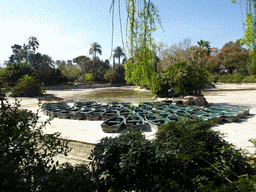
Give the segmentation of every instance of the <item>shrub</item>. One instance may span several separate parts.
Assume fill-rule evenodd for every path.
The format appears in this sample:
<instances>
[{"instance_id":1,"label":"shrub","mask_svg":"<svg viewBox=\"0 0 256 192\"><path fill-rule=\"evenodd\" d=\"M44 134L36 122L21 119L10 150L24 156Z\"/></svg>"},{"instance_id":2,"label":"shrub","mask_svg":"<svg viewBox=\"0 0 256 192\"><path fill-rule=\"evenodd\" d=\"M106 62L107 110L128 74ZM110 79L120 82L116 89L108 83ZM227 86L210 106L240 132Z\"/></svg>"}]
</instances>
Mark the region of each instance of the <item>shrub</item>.
<instances>
[{"instance_id":1,"label":"shrub","mask_svg":"<svg viewBox=\"0 0 256 192\"><path fill-rule=\"evenodd\" d=\"M39 75L37 71L33 69L25 62L22 63L9 63L5 69L0 73L0 79L5 82L5 85L9 87L15 87L17 83L17 81L23 77L25 75L33 76L37 81L39 79Z\"/></svg>"},{"instance_id":2,"label":"shrub","mask_svg":"<svg viewBox=\"0 0 256 192\"><path fill-rule=\"evenodd\" d=\"M166 87L173 88L175 92L184 95L191 95L195 93L199 90L205 87L209 82L208 83L208 78L209 74L208 73L205 69L201 68L196 68L195 66L189 65L188 66L187 61L183 61L176 64L168 68L160 75L161 79L159 90L160 90L164 89L161 87Z\"/></svg>"},{"instance_id":3,"label":"shrub","mask_svg":"<svg viewBox=\"0 0 256 192\"><path fill-rule=\"evenodd\" d=\"M116 77L116 73L114 69L108 69L104 75L104 78L110 82L110 83L113 82Z\"/></svg>"},{"instance_id":4,"label":"shrub","mask_svg":"<svg viewBox=\"0 0 256 192\"><path fill-rule=\"evenodd\" d=\"M216 75L212 75L209 79L209 81L216 83L216 82L227 83L242 83L244 78L245 78L245 76L241 74L228 74L222 75L218 74Z\"/></svg>"},{"instance_id":5,"label":"shrub","mask_svg":"<svg viewBox=\"0 0 256 192\"><path fill-rule=\"evenodd\" d=\"M58 166L58 162L53 162L53 157L58 154L66 154L69 150L66 141L59 140L60 133L49 134L45 135L43 133L43 128L50 120L45 121L41 126L37 127L38 111L34 116L32 120L29 120L27 112L24 110L19 110L20 103L16 98L14 106L10 105L4 96L1 96L0 115L0 168L1 172L0 177L0 188L4 191L36 191L42 180L48 179L51 174ZM40 106L40 99L39 104Z\"/></svg>"},{"instance_id":6,"label":"shrub","mask_svg":"<svg viewBox=\"0 0 256 192\"><path fill-rule=\"evenodd\" d=\"M28 75L24 75L23 77L19 79L14 89L14 93L17 97L18 96L22 93L21 92L25 95L22 96L35 96L39 95L40 88L39 81L37 80L33 77Z\"/></svg>"},{"instance_id":7,"label":"shrub","mask_svg":"<svg viewBox=\"0 0 256 192\"><path fill-rule=\"evenodd\" d=\"M180 117L180 120L176 122L170 122L166 125L160 128L157 133L155 142L163 143L165 147L180 159L180 166L176 170L173 179L184 183L184 188L188 190L207 191L249 191L242 189L245 187L243 182L249 183L246 189L255 190L253 184L255 180L255 168L249 163L247 158L243 156L242 150L236 150L232 144L230 144L221 138L220 133L211 130L212 122L205 122L195 117L189 116L191 117Z\"/></svg>"},{"instance_id":8,"label":"shrub","mask_svg":"<svg viewBox=\"0 0 256 192\"><path fill-rule=\"evenodd\" d=\"M64 163L54 172L52 174L49 179L45 180L41 183L41 186L39 191L48 192L52 192L54 188L54 192L73 191L95 191L96 189L96 183L91 180L89 170L87 165L83 165L83 164L80 165L78 164L74 166L68 163Z\"/></svg>"},{"instance_id":9,"label":"shrub","mask_svg":"<svg viewBox=\"0 0 256 192\"><path fill-rule=\"evenodd\" d=\"M93 78L93 74L91 73L87 73L84 75L83 82L84 83L92 83Z\"/></svg>"},{"instance_id":10,"label":"shrub","mask_svg":"<svg viewBox=\"0 0 256 192\"><path fill-rule=\"evenodd\" d=\"M249 75L251 76L247 76L241 81L244 83L256 83L256 75Z\"/></svg>"},{"instance_id":11,"label":"shrub","mask_svg":"<svg viewBox=\"0 0 256 192\"><path fill-rule=\"evenodd\" d=\"M170 189L176 190L182 187L174 181L168 179L170 172L166 172L165 166L169 166L170 169L175 167L179 164L175 159L173 154L167 151L163 151L160 147L145 139L141 132L128 131L128 132L115 138L104 138L96 145L91 157L94 160L89 164L93 167L92 178L98 183L97 188L101 191L113 190L116 191L127 190L129 191L134 190L151 191L172 190Z\"/></svg>"},{"instance_id":12,"label":"shrub","mask_svg":"<svg viewBox=\"0 0 256 192\"><path fill-rule=\"evenodd\" d=\"M254 191L256 178L255 175L255 168L243 154L240 150L236 150L233 145L223 140L218 132L211 130L212 123L203 121L195 117L188 116L186 117L180 117L178 122L170 122L164 126L160 127L153 141L146 140L140 131L138 132L129 131L115 138L103 138L95 147L91 156L93 160L90 164L92 168L92 179L96 181L98 191L120 191L124 190L131 191L208 191Z\"/></svg>"},{"instance_id":13,"label":"shrub","mask_svg":"<svg viewBox=\"0 0 256 192\"><path fill-rule=\"evenodd\" d=\"M65 76L71 81L73 81L78 80L78 79L82 72L80 68L76 66L71 65L69 66L64 67L61 71L61 73Z\"/></svg>"}]
</instances>

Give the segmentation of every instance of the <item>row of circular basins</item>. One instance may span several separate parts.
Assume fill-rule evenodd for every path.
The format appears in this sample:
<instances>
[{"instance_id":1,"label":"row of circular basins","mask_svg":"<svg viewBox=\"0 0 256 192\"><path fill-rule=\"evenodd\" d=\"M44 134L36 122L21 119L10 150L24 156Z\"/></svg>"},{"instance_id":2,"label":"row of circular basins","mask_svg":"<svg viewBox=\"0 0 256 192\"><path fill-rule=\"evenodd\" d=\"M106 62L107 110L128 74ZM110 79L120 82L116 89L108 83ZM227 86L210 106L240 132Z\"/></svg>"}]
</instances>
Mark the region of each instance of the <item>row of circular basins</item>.
<instances>
[{"instance_id":1,"label":"row of circular basins","mask_svg":"<svg viewBox=\"0 0 256 192\"><path fill-rule=\"evenodd\" d=\"M240 118L249 114L249 109L245 109L240 107L221 107L211 106L207 107L203 106L197 106L177 105L171 101L155 102L146 102L140 103L137 107L129 102L110 102L106 104L100 104L94 101L84 102L79 102L75 101L73 106L68 105L67 102L48 103L44 103L41 108L44 114L47 115L57 117L60 119L91 120L100 120L104 121L101 126L104 132L117 132L123 125L127 128L142 128L146 122L153 126L158 127L170 121L177 121L179 116L190 115L194 115L206 121L213 120L220 122L224 121L231 122L237 121Z\"/></svg>"}]
</instances>

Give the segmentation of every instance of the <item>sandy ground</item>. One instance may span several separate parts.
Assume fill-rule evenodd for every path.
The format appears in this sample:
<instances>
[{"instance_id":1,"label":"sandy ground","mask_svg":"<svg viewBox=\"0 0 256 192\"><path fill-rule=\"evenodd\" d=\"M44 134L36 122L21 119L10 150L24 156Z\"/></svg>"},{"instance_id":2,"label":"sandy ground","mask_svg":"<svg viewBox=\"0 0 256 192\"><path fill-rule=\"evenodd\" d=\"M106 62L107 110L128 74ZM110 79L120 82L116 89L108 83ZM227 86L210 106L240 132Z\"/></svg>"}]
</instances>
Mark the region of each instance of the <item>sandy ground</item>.
<instances>
[{"instance_id":1,"label":"sandy ground","mask_svg":"<svg viewBox=\"0 0 256 192\"><path fill-rule=\"evenodd\" d=\"M247 151L252 154L256 151L252 144L247 140L252 139L256 139L256 89L256 84L216 84L216 88L213 89L214 93L208 91L205 95L206 100L210 103L218 105L239 105L250 109L250 115L242 119L238 122L232 123L228 123L216 125L213 129L225 134L224 139L237 147ZM103 121L88 121L66 120L61 120L57 118L51 121L51 125L47 124L45 128L45 133L61 132L62 138L80 142L71 142L70 145L73 149L67 157L59 156L55 159L60 161L60 163L67 161L72 164L81 163L85 163L89 161L87 158L94 146L90 144L95 144L100 141L100 139L107 136L110 137L116 137L121 133L104 133L101 129L100 125ZM49 87L46 93L49 95L53 95L68 100L73 100L75 97L81 100L88 100L85 95L93 92L102 91L106 91L114 88L112 87L104 87L100 86L96 87L80 86L73 88L69 88ZM21 103L21 107L36 111L38 108L37 104L38 102L36 98L17 98L22 99ZM149 139L154 138L154 135L157 130L154 128L147 125L144 130L145 137ZM114 87L115 90L129 89L134 89L142 91L147 91L137 87L127 86ZM38 123L45 121L48 117L39 112L40 119ZM11 103L15 102L13 98L8 97L8 99ZM229 91L227 90L242 89L241 91ZM245 89L253 89L251 90L243 90Z\"/></svg>"}]
</instances>

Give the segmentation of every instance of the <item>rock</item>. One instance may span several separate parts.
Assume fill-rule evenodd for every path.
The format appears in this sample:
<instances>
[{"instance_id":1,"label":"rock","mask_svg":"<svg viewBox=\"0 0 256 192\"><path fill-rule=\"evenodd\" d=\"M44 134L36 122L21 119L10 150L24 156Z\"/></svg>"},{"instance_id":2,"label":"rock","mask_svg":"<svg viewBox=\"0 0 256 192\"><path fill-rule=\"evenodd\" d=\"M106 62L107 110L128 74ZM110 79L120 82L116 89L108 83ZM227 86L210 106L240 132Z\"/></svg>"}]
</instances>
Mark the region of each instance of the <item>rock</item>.
<instances>
[{"instance_id":1,"label":"rock","mask_svg":"<svg viewBox=\"0 0 256 192\"><path fill-rule=\"evenodd\" d=\"M205 96L199 95L201 96L185 96L183 100L183 104L186 105L191 105L202 106L206 106L208 103L204 97Z\"/></svg>"}]
</instances>

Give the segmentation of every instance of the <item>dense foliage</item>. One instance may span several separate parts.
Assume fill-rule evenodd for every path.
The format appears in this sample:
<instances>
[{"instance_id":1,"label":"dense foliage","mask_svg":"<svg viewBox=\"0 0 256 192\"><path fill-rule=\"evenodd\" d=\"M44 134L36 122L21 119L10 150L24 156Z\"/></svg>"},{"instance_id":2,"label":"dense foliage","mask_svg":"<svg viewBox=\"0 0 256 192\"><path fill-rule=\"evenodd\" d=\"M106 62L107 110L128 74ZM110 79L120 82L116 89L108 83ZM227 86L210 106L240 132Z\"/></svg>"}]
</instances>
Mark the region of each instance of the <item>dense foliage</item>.
<instances>
[{"instance_id":1,"label":"dense foliage","mask_svg":"<svg viewBox=\"0 0 256 192\"><path fill-rule=\"evenodd\" d=\"M59 133L49 134L43 134L43 128L50 119L38 127L37 122L38 118L38 110L36 114L28 112L24 110L19 110L19 101L15 100L14 106L11 106L6 99L3 94L1 94L0 119L0 168L1 172L0 179L0 189L6 191L35 191L42 181L49 178L52 171L54 172L58 166L58 162L53 162L53 157L58 154L67 154L68 150L67 142L58 139L60 135Z\"/></svg>"},{"instance_id":2,"label":"dense foliage","mask_svg":"<svg viewBox=\"0 0 256 192\"><path fill-rule=\"evenodd\" d=\"M92 177L98 184L99 191L109 190L116 191L126 190L145 191L233 191L237 190L246 191L255 190L254 184L255 176L255 169L242 154L241 151L235 149L234 146L228 143L221 138L219 133L211 130L211 123L200 120L194 117L181 117L178 122L170 122L158 130L156 138L152 141L146 140L141 132L128 132L115 138L103 138L96 146L91 156L93 160L91 164L93 170Z\"/></svg>"},{"instance_id":3,"label":"dense foliage","mask_svg":"<svg viewBox=\"0 0 256 192\"><path fill-rule=\"evenodd\" d=\"M142 5L141 2L137 0L128 0L127 3L127 10L129 26L128 34L129 36L129 53L130 59L125 62L125 79L127 83L133 83L137 85L146 87L150 87L151 91L155 92L157 88L156 81L155 65L154 61L156 48L153 42L153 34L156 30L156 23L161 21L160 20L157 7L153 3L149 1L143 1ZM141 6L141 9L137 8Z\"/></svg>"},{"instance_id":4,"label":"dense foliage","mask_svg":"<svg viewBox=\"0 0 256 192\"><path fill-rule=\"evenodd\" d=\"M208 83L208 74L206 70L202 68L199 68L194 65L191 65L184 61L171 66L161 73L159 77L160 80L159 83L160 84L158 92L164 93L169 91L168 90L171 88L173 88L175 92L184 95L190 95L197 94L199 90L205 87Z\"/></svg>"}]
</instances>

